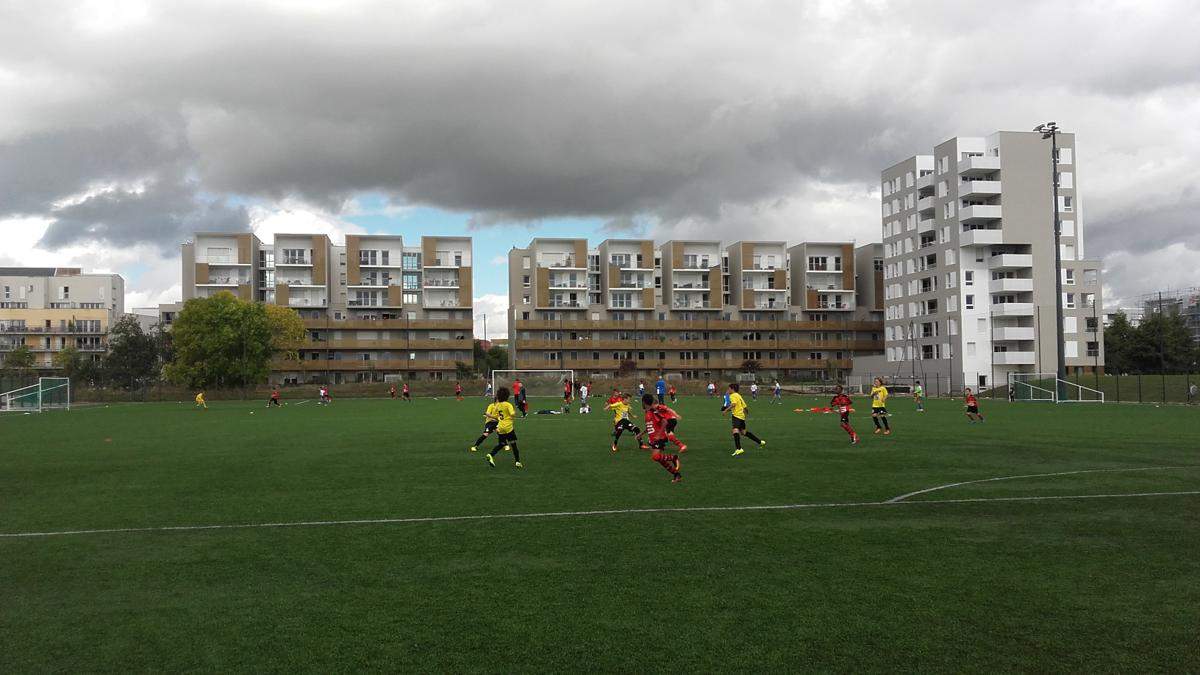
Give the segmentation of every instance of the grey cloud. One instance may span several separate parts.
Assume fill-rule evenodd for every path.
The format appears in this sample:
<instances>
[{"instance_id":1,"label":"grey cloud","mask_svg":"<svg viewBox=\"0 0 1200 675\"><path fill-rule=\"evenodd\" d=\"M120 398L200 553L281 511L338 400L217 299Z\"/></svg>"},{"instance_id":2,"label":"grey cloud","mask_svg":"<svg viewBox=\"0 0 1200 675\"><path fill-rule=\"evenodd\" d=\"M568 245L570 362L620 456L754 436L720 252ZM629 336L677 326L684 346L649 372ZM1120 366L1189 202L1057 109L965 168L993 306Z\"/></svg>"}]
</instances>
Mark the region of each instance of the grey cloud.
<instances>
[{"instance_id":1,"label":"grey cloud","mask_svg":"<svg viewBox=\"0 0 1200 675\"><path fill-rule=\"evenodd\" d=\"M151 183L140 191L115 190L90 196L82 200L51 211L52 221L39 243L42 248L65 246L78 241L98 241L121 247L153 242L166 250L198 231L244 231L250 222L244 207L229 206L223 199L207 198L198 194L195 186L184 181L169 181L164 183Z\"/></svg>"},{"instance_id":2,"label":"grey cloud","mask_svg":"<svg viewBox=\"0 0 1200 675\"><path fill-rule=\"evenodd\" d=\"M1087 238L1085 242L1091 251L1090 255L1123 251L1140 254L1159 249L1167 244L1180 243L1200 252L1200 196L1194 186L1190 185L1182 189L1174 200L1163 203L1138 204L1130 208L1124 208L1103 212L1099 217L1089 220L1086 225Z\"/></svg>"},{"instance_id":3,"label":"grey cloud","mask_svg":"<svg viewBox=\"0 0 1200 675\"><path fill-rule=\"evenodd\" d=\"M148 180L156 187L144 194L107 194L57 214L45 244L99 237L111 242L172 241L195 222L234 227L245 214L201 193L278 199L294 195L333 210L357 193L378 191L397 200L471 213L473 227L567 217L597 218L615 232L642 229L664 238L680 231L718 238L878 233L878 170L955 134L987 133L998 128L1026 128L1050 110L1090 144L1136 122L1134 101L1162 92L1200 89L1200 14L1185 0L1114 7L1090 2L1005 2L986 8L962 2L727 3L547 2L478 3L352 2L331 12L289 11L283 3L221 2L152 3L149 23L81 40L69 24L75 5L64 0L0 8L0 71L69 74L53 98L40 89L2 89L55 103L15 109L6 126L36 130L0 136L0 213L52 213L52 203L97 183ZM1116 209L1091 213L1093 249L1155 248L1167 237L1186 237L1184 208L1151 203L1140 243L1121 235ZM103 124L79 122L103 109Z\"/></svg>"}]
</instances>

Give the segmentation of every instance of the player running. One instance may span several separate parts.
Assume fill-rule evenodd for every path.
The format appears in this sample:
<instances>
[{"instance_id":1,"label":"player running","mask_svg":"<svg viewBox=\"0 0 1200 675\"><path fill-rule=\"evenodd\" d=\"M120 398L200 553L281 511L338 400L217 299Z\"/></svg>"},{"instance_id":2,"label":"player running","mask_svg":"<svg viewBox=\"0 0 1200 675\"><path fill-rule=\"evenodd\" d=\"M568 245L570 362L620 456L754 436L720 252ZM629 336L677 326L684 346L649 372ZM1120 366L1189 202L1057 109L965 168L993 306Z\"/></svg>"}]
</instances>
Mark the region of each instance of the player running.
<instances>
[{"instance_id":1,"label":"player running","mask_svg":"<svg viewBox=\"0 0 1200 675\"><path fill-rule=\"evenodd\" d=\"M889 392L880 378L875 378L873 382L873 386L870 393L872 398L872 417L875 427L874 434L879 434L890 435L891 431L886 406L886 402L889 396Z\"/></svg>"},{"instance_id":2,"label":"player running","mask_svg":"<svg viewBox=\"0 0 1200 675\"><path fill-rule=\"evenodd\" d=\"M496 432L500 419L497 410L499 403L499 399L495 399L485 408L483 432L469 448L470 452L476 452L479 446L491 435Z\"/></svg>"},{"instance_id":3,"label":"player running","mask_svg":"<svg viewBox=\"0 0 1200 675\"><path fill-rule=\"evenodd\" d=\"M648 414L653 412L661 422L658 427L666 439L677 447L680 453L687 452L687 446L674 433L676 428L682 417L675 411L664 404L656 404L652 396L647 394L642 397L643 408ZM645 433L650 434L651 430L648 425Z\"/></svg>"},{"instance_id":4,"label":"player running","mask_svg":"<svg viewBox=\"0 0 1200 675\"><path fill-rule=\"evenodd\" d=\"M782 394L783 392L782 387L779 381L775 379L774 383L772 395L773 397L772 402L779 405L782 405Z\"/></svg>"},{"instance_id":5,"label":"player running","mask_svg":"<svg viewBox=\"0 0 1200 675\"><path fill-rule=\"evenodd\" d=\"M662 453L669 440L679 446L682 453L687 448L674 437L673 430L679 417L676 413L664 404L656 404L654 396L645 393L641 398L645 416L646 432L649 438L649 448L654 451L650 458L672 474L672 483L677 483L681 481L680 462L678 455Z\"/></svg>"},{"instance_id":6,"label":"player running","mask_svg":"<svg viewBox=\"0 0 1200 675\"><path fill-rule=\"evenodd\" d=\"M677 392L676 388L674 384L670 384L668 387L668 395L672 403L677 403Z\"/></svg>"},{"instance_id":7,"label":"player running","mask_svg":"<svg viewBox=\"0 0 1200 675\"><path fill-rule=\"evenodd\" d=\"M715 395L716 387L715 382L710 381L707 385L706 390L707 390L707 394L710 398Z\"/></svg>"},{"instance_id":8,"label":"player running","mask_svg":"<svg viewBox=\"0 0 1200 675\"><path fill-rule=\"evenodd\" d=\"M506 388L502 387L497 390L495 407L493 411L497 421L496 430L498 437L497 446L486 456L486 460L492 468L496 467L494 456L502 450L511 450L514 457L514 467L523 468L520 458L517 443L517 436L515 432L515 411L513 405L508 402L509 392Z\"/></svg>"},{"instance_id":9,"label":"player running","mask_svg":"<svg viewBox=\"0 0 1200 675\"><path fill-rule=\"evenodd\" d=\"M752 382L750 389L752 400L757 400L759 389L757 382Z\"/></svg>"},{"instance_id":10,"label":"player running","mask_svg":"<svg viewBox=\"0 0 1200 675\"><path fill-rule=\"evenodd\" d=\"M456 382L455 387L455 396L456 400L460 402L463 401L463 389L460 383Z\"/></svg>"},{"instance_id":11,"label":"player running","mask_svg":"<svg viewBox=\"0 0 1200 675\"><path fill-rule=\"evenodd\" d=\"M965 395L966 415L969 421L973 422L977 421L983 424L984 418L979 411L977 399L970 388L965 388Z\"/></svg>"},{"instance_id":12,"label":"player running","mask_svg":"<svg viewBox=\"0 0 1200 675\"><path fill-rule=\"evenodd\" d=\"M641 446L643 431L631 422L629 415L630 408L628 395L615 393L606 405L604 409L613 411L614 415L611 452L616 453L618 449L618 441L624 431L632 431Z\"/></svg>"},{"instance_id":13,"label":"player running","mask_svg":"<svg viewBox=\"0 0 1200 675\"><path fill-rule=\"evenodd\" d=\"M389 388L389 393L390 399L395 400L397 397L397 391L396 387L393 383Z\"/></svg>"},{"instance_id":14,"label":"player running","mask_svg":"<svg viewBox=\"0 0 1200 675\"><path fill-rule=\"evenodd\" d=\"M402 385L401 396L402 400L408 402L412 403L410 387L408 383L404 382Z\"/></svg>"},{"instance_id":15,"label":"player running","mask_svg":"<svg viewBox=\"0 0 1200 675\"><path fill-rule=\"evenodd\" d=\"M842 386L838 385L834 389L835 395L830 403L830 408L840 415L840 426L849 434L851 445L856 445L859 441L859 437L851 425L849 416L851 411L852 400L845 394ZM797 408L794 412L804 412L803 409Z\"/></svg>"},{"instance_id":16,"label":"player running","mask_svg":"<svg viewBox=\"0 0 1200 675\"><path fill-rule=\"evenodd\" d=\"M273 406L276 407L281 407L280 398L280 393L278 387L273 388L273 389L269 399L268 398L267 407L268 409Z\"/></svg>"},{"instance_id":17,"label":"player running","mask_svg":"<svg viewBox=\"0 0 1200 675\"><path fill-rule=\"evenodd\" d=\"M320 385L318 392L318 396L317 405L331 405L332 399L327 385Z\"/></svg>"},{"instance_id":18,"label":"player running","mask_svg":"<svg viewBox=\"0 0 1200 675\"><path fill-rule=\"evenodd\" d=\"M916 411L923 413L924 411L924 400L925 394L924 389L920 381L916 379L913 391L913 397L916 407Z\"/></svg>"},{"instance_id":19,"label":"player running","mask_svg":"<svg viewBox=\"0 0 1200 675\"><path fill-rule=\"evenodd\" d=\"M759 438L747 429L746 418L748 406L739 392L739 385L731 382L728 386L728 392L726 402L722 409L722 415L726 412L731 413L732 433L735 449L731 456L737 456L745 453L741 441L742 435L761 446L766 446L766 441Z\"/></svg>"},{"instance_id":20,"label":"player running","mask_svg":"<svg viewBox=\"0 0 1200 675\"><path fill-rule=\"evenodd\" d=\"M206 410L208 409L204 396L204 392L201 391L196 394L194 407L202 408Z\"/></svg>"}]
</instances>

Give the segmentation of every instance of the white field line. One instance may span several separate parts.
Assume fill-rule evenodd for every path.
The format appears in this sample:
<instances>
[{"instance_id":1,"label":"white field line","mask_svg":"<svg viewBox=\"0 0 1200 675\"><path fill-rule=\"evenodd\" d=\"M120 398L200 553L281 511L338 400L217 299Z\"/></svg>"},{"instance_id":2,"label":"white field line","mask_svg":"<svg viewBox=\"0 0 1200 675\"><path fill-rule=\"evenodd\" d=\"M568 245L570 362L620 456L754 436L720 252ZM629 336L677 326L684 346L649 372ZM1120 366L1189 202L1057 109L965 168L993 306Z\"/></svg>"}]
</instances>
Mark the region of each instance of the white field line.
<instances>
[{"instance_id":1,"label":"white field line","mask_svg":"<svg viewBox=\"0 0 1200 675\"><path fill-rule=\"evenodd\" d=\"M0 533L0 539L39 538L73 535L202 531L213 530L271 529L305 527L429 523L577 517L662 513L723 512L885 507L916 505L1069 500L1135 498L1166 496L1200 495L1200 490L1188 491L1109 494L976 498L937 500L920 500L912 502L844 502L733 506L645 508L469 515L313 521L305 521L115 528L87 529L35 532Z\"/></svg>"},{"instance_id":2,"label":"white field line","mask_svg":"<svg viewBox=\"0 0 1200 675\"><path fill-rule=\"evenodd\" d=\"M1083 473L1120 473L1130 471L1172 471L1180 469L1200 469L1200 466L1140 466L1127 469L1084 469L1080 471L1059 471L1052 473L1031 473L1020 476L999 476L995 478L982 478L978 480L966 480L956 483L950 483L903 494L887 500L887 504L898 504L911 497L965 485L974 485L978 483L991 483L1002 480L1017 480L1023 478L1047 478L1053 476L1072 476Z\"/></svg>"}]
</instances>

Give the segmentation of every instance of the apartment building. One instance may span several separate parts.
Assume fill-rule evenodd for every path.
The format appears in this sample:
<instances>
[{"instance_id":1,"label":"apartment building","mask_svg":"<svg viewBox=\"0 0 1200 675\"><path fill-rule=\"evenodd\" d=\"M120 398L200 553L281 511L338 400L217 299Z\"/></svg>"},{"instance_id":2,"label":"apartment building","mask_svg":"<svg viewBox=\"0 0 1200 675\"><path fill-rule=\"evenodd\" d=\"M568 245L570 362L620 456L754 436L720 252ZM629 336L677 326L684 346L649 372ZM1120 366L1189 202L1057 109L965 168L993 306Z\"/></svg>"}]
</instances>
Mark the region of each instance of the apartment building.
<instances>
[{"instance_id":1,"label":"apartment building","mask_svg":"<svg viewBox=\"0 0 1200 675\"><path fill-rule=\"evenodd\" d=\"M1060 188L1058 202L1053 205L1050 143L1037 132L1000 132L984 137L955 137L934 147L932 154L912 156L882 172L882 218L886 361L899 372L917 371L978 387L1003 386L1012 372L1055 372L1058 354L1053 223L1056 208L1063 224L1061 244L1065 358L1069 370L1079 372L1103 365L1103 335L1099 321L1101 314L1101 262L1085 256L1074 134L1059 133Z\"/></svg>"},{"instance_id":2,"label":"apartment building","mask_svg":"<svg viewBox=\"0 0 1200 675\"><path fill-rule=\"evenodd\" d=\"M343 245L334 244L326 235L280 233L267 246L252 234L198 233L182 247L184 300L227 290L244 299L295 308L305 323L306 337L298 362L276 362L271 381L291 383L316 382L338 383L408 379L451 379L457 363L473 361L472 310L472 250L470 237L424 237L411 245L398 235L347 235ZM164 311L178 312L178 306L164 306Z\"/></svg>"},{"instance_id":3,"label":"apartment building","mask_svg":"<svg viewBox=\"0 0 1200 675\"><path fill-rule=\"evenodd\" d=\"M85 274L78 268L1 267L0 272L0 362L12 350L24 346L33 352L36 369L52 369L54 354L72 346L86 356L98 359L107 349L107 335L110 328L124 314L124 279L117 274Z\"/></svg>"},{"instance_id":4,"label":"apartment building","mask_svg":"<svg viewBox=\"0 0 1200 675\"><path fill-rule=\"evenodd\" d=\"M727 378L752 370L764 378L821 379L840 376L849 370L854 354L882 352L882 323L857 310L853 244L829 244L851 275L836 281L843 296L835 308L797 304L794 283L808 284L808 277L793 275L795 259L784 241L735 242L726 246L715 240L668 241L657 246L650 240L608 239L593 246L585 239L535 238L525 247L509 251L509 346L513 367L524 369L574 369L580 377L653 376L659 373L676 374L687 379Z\"/></svg>"}]
</instances>

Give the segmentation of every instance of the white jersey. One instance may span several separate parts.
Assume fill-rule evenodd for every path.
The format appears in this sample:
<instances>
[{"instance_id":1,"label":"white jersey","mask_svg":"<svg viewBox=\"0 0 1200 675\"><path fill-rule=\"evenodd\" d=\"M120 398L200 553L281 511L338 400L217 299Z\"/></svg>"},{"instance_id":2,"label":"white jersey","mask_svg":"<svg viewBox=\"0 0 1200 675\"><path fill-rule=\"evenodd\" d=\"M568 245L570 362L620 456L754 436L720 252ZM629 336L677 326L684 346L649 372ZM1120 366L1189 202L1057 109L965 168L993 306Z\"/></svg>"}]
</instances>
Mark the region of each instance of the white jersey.
<instances>
[{"instance_id":1,"label":"white jersey","mask_svg":"<svg viewBox=\"0 0 1200 675\"><path fill-rule=\"evenodd\" d=\"M756 383L751 385L751 393L753 394L757 394L759 390L759 389L758 385Z\"/></svg>"},{"instance_id":2,"label":"white jersey","mask_svg":"<svg viewBox=\"0 0 1200 675\"><path fill-rule=\"evenodd\" d=\"M589 389L587 385L580 385L580 398L586 399L589 395Z\"/></svg>"}]
</instances>

